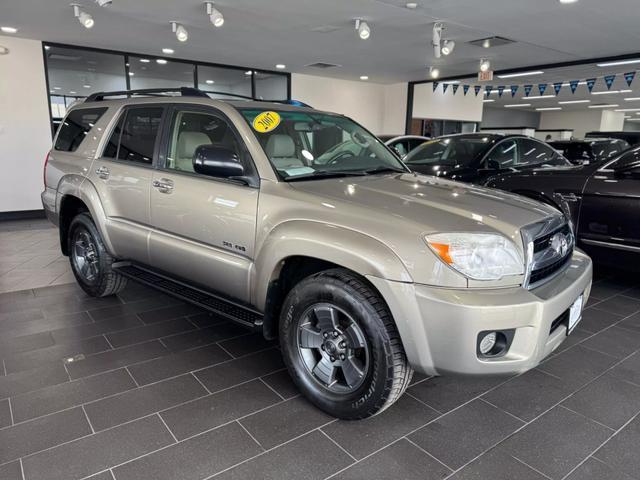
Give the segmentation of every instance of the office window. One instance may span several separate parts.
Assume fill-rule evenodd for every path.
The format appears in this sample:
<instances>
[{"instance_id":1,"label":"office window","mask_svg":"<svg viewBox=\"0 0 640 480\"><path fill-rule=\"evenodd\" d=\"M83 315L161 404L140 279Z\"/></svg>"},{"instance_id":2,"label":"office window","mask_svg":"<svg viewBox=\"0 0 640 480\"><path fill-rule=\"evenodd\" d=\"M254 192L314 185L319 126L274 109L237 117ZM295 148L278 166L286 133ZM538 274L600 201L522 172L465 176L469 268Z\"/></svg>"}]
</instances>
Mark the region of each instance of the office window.
<instances>
[{"instance_id":1,"label":"office window","mask_svg":"<svg viewBox=\"0 0 640 480\"><path fill-rule=\"evenodd\" d=\"M129 56L129 72L131 89L172 88L184 86L187 87L194 87L194 71L195 65L191 63L171 61L159 59L135 56Z\"/></svg>"},{"instance_id":2,"label":"office window","mask_svg":"<svg viewBox=\"0 0 640 480\"><path fill-rule=\"evenodd\" d=\"M284 75L257 71L254 73L255 79L255 96L257 99L268 100L285 100L288 98L287 94L288 78Z\"/></svg>"},{"instance_id":3,"label":"office window","mask_svg":"<svg viewBox=\"0 0 640 480\"><path fill-rule=\"evenodd\" d=\"M205 91L211 91L235 94L251 97L252 93L251 88L251 70L242 70L198 65L198 88ZM210 94L215 98L232 98L225 95L220 95Z\"/></svg>"}]
</instances>

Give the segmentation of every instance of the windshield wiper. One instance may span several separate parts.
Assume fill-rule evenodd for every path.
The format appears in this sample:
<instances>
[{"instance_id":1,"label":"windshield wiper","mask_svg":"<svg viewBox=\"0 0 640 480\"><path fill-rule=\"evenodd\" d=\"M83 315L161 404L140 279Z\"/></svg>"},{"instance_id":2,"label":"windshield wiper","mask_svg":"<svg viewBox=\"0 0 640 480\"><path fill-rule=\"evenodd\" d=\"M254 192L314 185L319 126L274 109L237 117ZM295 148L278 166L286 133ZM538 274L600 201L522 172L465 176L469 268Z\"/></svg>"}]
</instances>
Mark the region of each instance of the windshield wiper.
<instances>
[{"instance_id":1,"label":"windshield wiper","mask_svg":"<svg viewBox=\"0 0 640 480\"><path fill-rule=\"evenodd\" d=\"M396 172L397 173L409 173L403 169L387 166L380 166L374 168L368 169L363 171L364 174L368 175L372 175L380 173Z\"/></svg>"},{"instance_id":2,"label":"windshield wiper","mask_svg":"<svg viewBox=\"0 0 640 480\"><path fill-rule=\"evenodd\" d=\"M311 173L293 176L285 178L285 181L289 182L293 181L306 180L313 178L335 178L351 176L361 176L366 174L365 172L357 171L338 171L322 170L318 170Z\"/></svg>"}]
</instances>

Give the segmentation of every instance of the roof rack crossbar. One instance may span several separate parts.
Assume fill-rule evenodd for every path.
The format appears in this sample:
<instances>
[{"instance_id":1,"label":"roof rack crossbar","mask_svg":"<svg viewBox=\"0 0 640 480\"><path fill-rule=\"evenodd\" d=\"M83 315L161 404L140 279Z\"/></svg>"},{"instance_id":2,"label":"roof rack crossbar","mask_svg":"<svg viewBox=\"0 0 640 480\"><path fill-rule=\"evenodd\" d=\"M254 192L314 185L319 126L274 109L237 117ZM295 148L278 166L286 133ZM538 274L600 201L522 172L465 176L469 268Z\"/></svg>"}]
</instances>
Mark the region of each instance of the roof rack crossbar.
<instances>
[{"instance_id":1,"label":"roof rack crossbar","mask_svg":"<svg viewBox=\"0 0 640 480\"><path fill-rule=\"evenodd\" d=\"M127 90L103 92L97 92L92 94L86 98L85 102L91 102L102 101L107 97L121 96L125 95L127 96L140 95L155 96L168 93L178 93L182 96L201 97L209 98L207 94L198 89L190 87L178 87L176 88L161 88L145 89Z\"/></svg>"}]
</instances>

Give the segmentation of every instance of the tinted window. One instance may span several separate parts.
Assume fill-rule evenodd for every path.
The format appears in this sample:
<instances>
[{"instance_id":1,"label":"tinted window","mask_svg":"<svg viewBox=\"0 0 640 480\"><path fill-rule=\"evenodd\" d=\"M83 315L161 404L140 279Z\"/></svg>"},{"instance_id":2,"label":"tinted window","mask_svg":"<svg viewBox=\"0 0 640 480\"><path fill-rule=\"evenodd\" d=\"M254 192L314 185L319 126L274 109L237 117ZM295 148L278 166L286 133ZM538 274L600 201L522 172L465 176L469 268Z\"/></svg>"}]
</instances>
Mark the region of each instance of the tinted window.
<instances>
[{"instance_id":1,"label":"tinted window","mask_svg":"<svg viewBox=\"0 0 640 480\"><path fill-rule=\"evenodd\" d=\"M497 145L490 153L487 157L486 166L484 167L500 169L512 167L516 165L517 161L517 146L515 140L505 140Z\"/></svg>"},{"instance_id":2,"label":"tinted window","mask_svg":"<svg viewBox=\"0 0 640 480\"><path fill-rule=\"evenodd\" d=\"M120 140L120 136L122 131L122 128L124 121L125 114L122 114L119 119L113 131L105 148L103 153L103 157L112 158L117 158L118 148Z\"/></svg>"},{"instance_id":3,"label":"tinted window","mask_svg":"<svg viewBox=\"0 0 640 480\"><path fill-rule=\"evenodd\" d=\"M154 148L163 112L163 107L135 107L127 110L123 128L122 130L118 154L118 159L139 163L150 164L152 163Z\"/></svg>"},{"instance_id":4,"label":"tinted window","mask_svg":"<svg viewBox=\"0 0 640 480\"><path fill-rule=\"evenodd\" d=\"M397 150L397 152L402 156L406 155L408 152L408 144L407 140L403 140L405 141L397 141L390 145Z\"/></svg>"},{"instance_id":5,"label":"tinted window","mask_svg":"<svg viewBox=\"0 0 640 480\"><path fill-rule=\"evenodd\" d=\"M177 111L174 117L166 168L194 173L193 160L196 149L202 145L212 145L233 151L238 159L240 156L239 146L234 133L226 121L215 115L199 112Z\"/></svg>"},{"instance_id":6,"label":"tinted window","mask_svg":"<svg viewBox=\"0 0 640 480\"><path fill-rule=\"evenodd\" d=\"M474 137L444 137L431 140L424 143L419 147L412 151L405 157L404 162L410 165L426 165L431 164L453 166L466 166L471 164L488 150L492 143L492 137L472 136Z\"/></svg>"},{"instance_id":7,"label":"tinted window","mask_svg":"<svg viewBox=\"0 0 640 480\"><path fill-rule=\"evenodd\" d=\"M548 166L564 166L569 165L568 161L555 150L546 144L531 139L523 138L518 140L519 152L518 157L517 166L527 166L531 165Z\"/></svg>"},{"instance_id":8,"label":"tinted window","mask_svg":"<svg viewBox=\"0 0 640 480\"><path fill-rule=\"evenodd\" d=\"M76 151L79 146L92 128L105 112L108 108L93 108L89 109L77 109L70 112L61 125L55 145L55 150L71 152Z\"/></svg>"},{"instance_id":9,"label":"tinted window","mask_svg":"<svg viewBox=\"0 0 640 480\"><path fill-rule=\"evenodd\" d=\"M623 155L616 161L611 164L609 168L621 169L634 168L640 168L640 149L636 148L627 152L627 153Z\"/></svg>"},{"instance_id":10,"label":"tinted window","mask_svg":"<svg viewBox=\"0 0 640 480\"><path fill-rule=\"evenodd\" d=\"M628 143L623 141L606 141L604 142L593 142L592 147L593 153L597 160L602 160L611 159L623 150L629 147Z\"/></svg>"}]
</instances>

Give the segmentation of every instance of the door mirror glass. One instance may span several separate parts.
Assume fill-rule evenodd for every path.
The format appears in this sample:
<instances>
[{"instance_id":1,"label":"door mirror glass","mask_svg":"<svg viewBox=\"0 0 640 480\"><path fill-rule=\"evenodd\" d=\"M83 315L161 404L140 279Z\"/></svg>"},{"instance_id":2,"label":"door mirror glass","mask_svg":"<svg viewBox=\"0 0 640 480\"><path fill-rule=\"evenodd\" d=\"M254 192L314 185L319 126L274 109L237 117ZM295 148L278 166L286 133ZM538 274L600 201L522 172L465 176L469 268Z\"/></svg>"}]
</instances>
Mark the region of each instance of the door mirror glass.
<instances>
[{"instance_id":1,"label":"door mirror glass","mask_svg":"<svg viewBox=\"0 0 640 480\"><path fill-rule=\"evenodd\" d=\"M487 168L491 170L498 170L500 169L500 165L499 161L490 159L487 162Z\"/></svg>"},{"instance_id":2,"label":"door mirror glass","mask_svg":"<svg viewBox=\"0 0 640 480\"><path fill-rule=\"evenodd\" d=\"M193 158L193 170L197 173L213 177L223 178L242 177L245 175L245 170L236 152L230 149L214 145L201 145L196 148Z\"/></svg>"}]
</instances>

